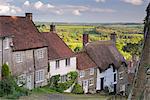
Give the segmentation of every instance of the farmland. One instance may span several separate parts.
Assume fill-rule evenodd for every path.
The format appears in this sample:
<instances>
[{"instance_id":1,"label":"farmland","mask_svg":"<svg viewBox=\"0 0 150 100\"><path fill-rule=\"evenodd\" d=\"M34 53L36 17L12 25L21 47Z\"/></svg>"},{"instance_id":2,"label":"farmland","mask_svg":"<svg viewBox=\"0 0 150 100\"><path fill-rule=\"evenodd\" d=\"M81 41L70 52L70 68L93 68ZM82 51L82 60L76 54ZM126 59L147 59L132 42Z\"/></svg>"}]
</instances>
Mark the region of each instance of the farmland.
<instances>
[{"instance_id":1,"label":"farmland","mask_svg":"<svg viewBox=\"0 0 150 100\"><path fill-rule=\"evenodd\" d=\"M76 52L80 51L82 48L82 34L84 33L88 33L89 35L89 40L90 42L104 40L110 40L109 35L114 32L117 34L117 40L116 45L121 54L128 60L132 59L131 58L131 55L135 53L133 52L139 52L137 55L139 56L140 54L141 46L143 39L143 25L141 24L95 24L90 24L86 25L82 24L61 24L57 23L56 26L57 33L72 50ZM36 25L39 31L42 32L48 32L49 30L49 24L47 23L36 23ZM126 48L129 48L129 50L126 50Z\"/></svg>"}]
</instances>

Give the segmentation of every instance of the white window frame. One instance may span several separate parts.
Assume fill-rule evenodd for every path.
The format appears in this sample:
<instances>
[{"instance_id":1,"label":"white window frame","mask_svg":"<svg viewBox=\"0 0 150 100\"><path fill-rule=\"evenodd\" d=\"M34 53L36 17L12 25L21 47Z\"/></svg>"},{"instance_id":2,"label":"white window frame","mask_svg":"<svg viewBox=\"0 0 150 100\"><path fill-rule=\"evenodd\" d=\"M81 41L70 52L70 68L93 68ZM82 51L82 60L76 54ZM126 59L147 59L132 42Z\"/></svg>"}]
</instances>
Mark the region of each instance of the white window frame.
<instances>
[{"instance_id":1,"label":"white window frame","mask_svg":"<svg viewBox=\"0 0 150 100\"><path fill-rule=\"evenodd\" d=\"M70 58L67 58L65 61L66 66L70 66Z\"/></svg>"},{"instance_id":2,"label":"white window frame","mask_svg":"<svg viewBox=\"0 0 150 100\"><path fill-rule=\"evenodd\" d=\"M5 49L9 49L9 45L10 47L9 42L9 38L5 38L5 43L4 41L5 45L4 43L5 47Z\"/></svg>"},{"instance_id":3,"label":"white window frame","mask_svg":"<svg viewBox=\"0 0 150 100\"><path fill-rule=\"evenodd\" d=\"M57 69L59 69L60 65L60 60L56 60L55 67Z\"/></svg>"},{"instance_id":4,"label":"white window frame","mask_svg":"<svg viewBox=\"0 0 150 100\"><path fill-rule=\"evenodd\" d=\"M122 80L123 78L123 73L125 72L122 71L120 72L119 73L119 79Z\"/></svg>"},{"instance_id":5,"label":"white window frame","mask_svg":"<svg viewBox=\"0 0 150 100\"><path fill-rule=\"evenodd\" d=\"M37 51L37 55L38 59L40 59L44 58L44 51L41 49Z\"/></svg>"},{"instance_id":6,"label":"white window frame","mask_svg":"<svg viewBox=\"0 0 150 100\"><path fill-rule=\"evenodd\" d=\"M36 83L39 83L44 81L44 70L43 69L41 70L36 71L36 73L35 77Z\"/></svg>"},{"instance_id":7,"label":"white window frame","mask_svg":"<svg viewBox=\"0 0 150 100\"><path fill-rule=\"evenodd\" d=\"M90 68L90 75L94 75L94 68Z\"/></svg>"},{"instance_id":8,"label":"white window frame","mask_svg":"<svg viewBox=\"0 0 150 100\"><path fill-rule=\"evenodd\" d=\"M19 63L23 62L23 59L22 54L23 53L19 52L15 54L15 58L17 63Z\"/></svg>"},{"instance_id":9,"label":"white window frame","mask_svg":"<svg viewBox=\"0 0 150 100\"><path fill-rule=\"evenodd\" d=\"M26 74L21 74L23 75L18 76L17 83L18 86L24 86L22 85L26 84Z\"/></svg>"},{"instance_id":10,"label":"white window frame","mask_svg":"<svg viewBox=\"0 0 150 100\"><path fill-rule=\"evenodd\" d=\"M80 71L80 78L83 78L85 75L85 71Z\"/></svg>"},{"instance_id":11,"label":"white window frame","mask_svg":"<svg viewBox=\"0 0 150 100\"><path fill-rule=\"evenodd\" d=\"M90 78L92 79L89 79L89 86L93 86L94 85L94 78ZM91 82L92 80L93 82Z\"/></svg>"}]
</instances>

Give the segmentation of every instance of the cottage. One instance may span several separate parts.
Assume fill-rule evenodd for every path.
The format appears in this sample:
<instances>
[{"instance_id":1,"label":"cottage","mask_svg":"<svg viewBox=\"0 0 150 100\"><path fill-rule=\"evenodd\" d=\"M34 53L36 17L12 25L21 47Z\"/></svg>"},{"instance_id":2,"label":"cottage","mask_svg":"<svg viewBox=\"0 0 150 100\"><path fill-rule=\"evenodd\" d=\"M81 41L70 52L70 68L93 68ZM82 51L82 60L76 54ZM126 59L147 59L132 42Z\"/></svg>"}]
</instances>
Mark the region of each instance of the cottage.
<instances>
[{"instance_id":1,"label":"cottage","mask_svg":"<svg viewBox=\"0 0 150 100\"><path fill-rule=\"evenodd\" d=\"M41 36L41 35L35 26L32 20L32 14L27 12L25 17L15 16L0 16L0 72L1 72L2 65L5 63L6 64L10 67L11 72L13 76L18 76L18 85L22 85L22 83L24 83L26 88L31 89L35 88L33 87L43 86L47 84L47 80L46 75L47 77L48 60L47 45L46 43ZM0 73L0 78L1 78L1 74Z\"/></svg>"},{"instance_id":2,"label":"cottage","mask_svg":"<svg viewBox=\"0 0 150 100\"><path fill-rule=\"evenodd\" d=\"M97 66L88 55L86 52L87 51L82 51L78 53L77 56L77 67L79 75L78 79L78 83L83 87L84 93L89 93L87 92L94 93L96 92L95 88L96 90L96 78L97 72L96 74L97 70Z\"/></svg>"},{"instance_id":3,"label":"cottage","mask_svg":"<svg viewBox=\"0 0 150 100\"><path fill-rule=\"evenodd\" d=\"M72 51L65 43L57 34L55 30L55 26L53 23L50 27L50 32L41 33L44 38L46 41L48 45L48 52L49 68L48 72L49 74L49 78L51 77L59 74L61 77L61 82L63 82L67 81L67 73L71 72L72 71L76 71L76 57L73 53Z\"/></svg>"},{"instance_id":4,"label":"cottage","mask_svg":"<svg viewBox=\"0 0 150 100\"><path fill-rule=\"evenodd\" d=\"M80 70L81 68L85 71L87 68L85 67L89 67L86 65L82 65L82 63L88 63L90 62L86 60L87 59L86 55L94 64L95 62L95 66L90 65L90 67L95 68L96 74L96 75L92 77L95 77L96 79L96 83L95 81L96 86L95 87L95 91L97 91L106 90L106 88L109 92L120 93L125 93L126 91L127 83L128 85L127 78L127 69L125 60L123 57L116 48L115 44L116 38L115 40L115 36L114 32L111 36L111 39L113 40L108 41L104 41L88 42L88 36L84 36L89 34L83 34L83 43L84 47L83 51L87 54L85 55L77 54L78 59L83 59L85 56L85 59L85 60L82 60L84 62L80 62L76 63L79 64L76 66L81 66L78 68L79 72L80 73L84 72ZM83 80L80 77L79 75L79 80ZM89 86L88 82L86 85ZM88 80L89 80L88 76L87 79ZM86 74L85 78L87 76Z\"/></svg>"}]
</instances>

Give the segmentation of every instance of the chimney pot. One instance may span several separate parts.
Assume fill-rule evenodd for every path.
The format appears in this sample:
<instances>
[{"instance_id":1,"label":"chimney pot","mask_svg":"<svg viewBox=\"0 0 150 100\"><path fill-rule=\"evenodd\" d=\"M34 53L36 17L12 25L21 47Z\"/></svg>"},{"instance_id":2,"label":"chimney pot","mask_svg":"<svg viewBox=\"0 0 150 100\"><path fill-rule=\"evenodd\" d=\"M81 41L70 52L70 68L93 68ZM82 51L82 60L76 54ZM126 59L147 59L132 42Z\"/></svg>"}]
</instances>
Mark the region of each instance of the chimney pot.
<instances>
[{"instance_id":1,"label":"chimney pot","mask_svg":"<svg viewBox=\"0 0 150 100\"><path fill-rule=\"evenodd\" d=\"M88 43L88 39L89 37L88 33L84 33L83 36L83 46L84 46Z\"/></svg>"},{"instance_id":2,"label":"chimney pot","mask_svg":"<svg viewBox=\"0 0 150 100\"><path fill-rule=\"evenodd\" d=\"M50 32L56 32L55 25L53 22L50 26Z\"/></svg>"},{"instance_id":3,"label":"chimney pot","mask_svg":"<svg viewBox=\"0 0 150 100\"><path fill-rule=\"evenodd\" d=\"M32 20L32 13L25 13L26 18L30 20Z\"/></svg>"}]
</instances>

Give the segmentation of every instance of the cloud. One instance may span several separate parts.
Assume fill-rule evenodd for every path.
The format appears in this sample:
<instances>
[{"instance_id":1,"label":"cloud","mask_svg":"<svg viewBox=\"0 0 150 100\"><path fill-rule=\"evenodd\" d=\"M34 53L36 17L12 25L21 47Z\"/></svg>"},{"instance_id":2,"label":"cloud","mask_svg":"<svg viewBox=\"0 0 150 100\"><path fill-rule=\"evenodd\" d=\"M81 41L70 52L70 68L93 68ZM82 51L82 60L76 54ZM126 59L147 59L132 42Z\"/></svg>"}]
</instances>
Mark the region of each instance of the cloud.
<instances>
[{"instance_id":1,"label":"cloud","mask_svg":"<svg viewBox=\"0 0 150 100\"><path fill-rule=\"evenodd\" d=\"M15 14L22 11L22 9L21 8L11 4L10 2L12 2L12 0L5 0L7 1L0 0L0 14L8 14L6 15L11 14Z\"/></svg>"},{"instance_id":2,"label":"cloud","mask_svg":"<svg viewBox=\"0 0 150 100\"><path fill-rule=\"evenodd\" d=\"M124 2L129 3L133 5L139 5L143 4L144 0L123 0Z\"/></svg>"},{"instance_id":3,"label":"cloud","mask_svg":"<svg viewBox=\"0 0 150 100\"><path fill-rule=\"evenodd\" d=\"M47 4L47 8L54 8L56 6L49 4Z\"/></svg>"},{"instance_id":4,"label":"cloud","mask_svg":"<svg viewBox=\"0 0 150 100\"><path fill-rule=\"evenodd\" d=\"M44 4L40 1L37 1L34 5L34 6L36 9L40 9Z\"/></svg>"},{"instance_id":5,"label":"cloud","mask_svg":"<svg viewBox=\"0 0 150 100\"><path fill-rule=\"evenodd\" d=\"M107 0L94 0L97 2L105 2Z\"/></svg>"},{"instance_id":6,"label":"cloud","mask_svg":"<svg viewBox=\"0 0 150 100\"><path fill-rule=\"evenodd\" d=\"M92 11L90 12L95 12L99 13L101 12L108 13L112 13L117 11L112 9L106 9L98 8L94 8L90 10Z\"/></svg>"},{"instance_id":7,"label":"cloud","mask_svg":"<svg viewBox=\"0 0 150 100\"><path fill-rule=\"evenodd\" d=\"M74 10L72 13L75 15L80 16L81 14L79 10Z\"/></svg>"},{"instance_id":8,"label":"cloud","mask_svg":"<svg viewBox=\"0 0 150 100\"><path fill-rule=\"evenodd\" d=\"M30 6L30 2L29 1L25 1L24 4L26 6Z\"/></svg>"}]
</instances>

